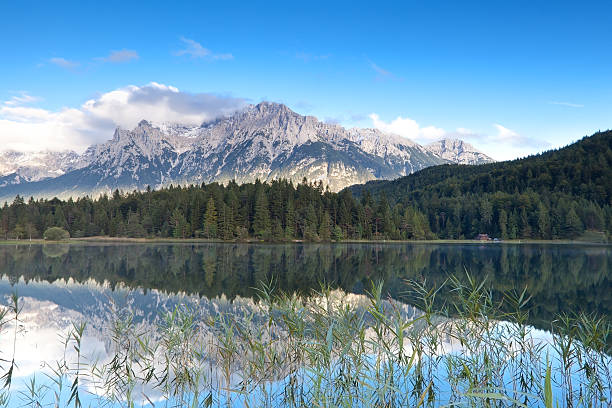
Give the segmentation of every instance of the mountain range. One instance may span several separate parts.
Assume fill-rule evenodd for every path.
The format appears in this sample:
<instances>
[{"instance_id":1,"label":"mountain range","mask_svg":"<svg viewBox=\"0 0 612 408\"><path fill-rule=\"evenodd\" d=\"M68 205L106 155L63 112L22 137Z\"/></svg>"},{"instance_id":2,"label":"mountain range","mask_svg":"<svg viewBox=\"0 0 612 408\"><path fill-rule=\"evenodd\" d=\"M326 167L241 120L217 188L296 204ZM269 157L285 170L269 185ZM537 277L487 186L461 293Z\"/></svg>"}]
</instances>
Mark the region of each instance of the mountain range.
<instances>
[{"instance_id":1,"label":"mountain range","mask_svg":"<svg viewBox=\"0 0 612 408\"><path fill-rule=\"evenodd\" d=\"M410 174L427 167L446 163L479 164L494 161L464 141L453 139L446 139L423 146L403 137L373 129L345 128L335 124L324 123L311 116L303 116L278 103L262 102L239 111L230 116L195 126L175 124L156 124L143 120L132 130L117 128L111 140L90 147L81 155L71 151L27 153L11 151L0 153L0 200L11 200L17 195L39 198L93 196L118 189L127 190L164 187L168 185L235 181L239 183L285 178L297 182L305 178L310 181L321 182L333 191L372 180L393 179Z\"/></svg>"},{"instance_id":2,"label":"mountain range","mask_svg":"<svg viewBox=\"0 0 612 408\"><path fill-rule=\"evenodd\" d=\"M442 239L455 239L463 237L473 237L484 232L491 236L506 239L579 239L591 242L605 242L611 239L612 225L612 131L608 130L584 138L568 146L524 158L475 166L446 165L431 167L410 175L393 180L378 180L350 187L353 196L364 199L368 197L384 197L395 208L413 208L420 212L434 234Z\"/></svg>"},{"instance_id":3,"label":"mountain range","mask_svg":"<svg viewBox=\"0 0 612 408\"><path fill-rule=\"evenodd\" d=\"M0 187L13 184L18 184L26 182L39 181L43 179L56 177L78 168L83 167L87 164L82 162L79 155L73 151L63 151L59 152L51 151L29 152L21 152L9 150L0 152Z\"/></svg>"}]
</instances>

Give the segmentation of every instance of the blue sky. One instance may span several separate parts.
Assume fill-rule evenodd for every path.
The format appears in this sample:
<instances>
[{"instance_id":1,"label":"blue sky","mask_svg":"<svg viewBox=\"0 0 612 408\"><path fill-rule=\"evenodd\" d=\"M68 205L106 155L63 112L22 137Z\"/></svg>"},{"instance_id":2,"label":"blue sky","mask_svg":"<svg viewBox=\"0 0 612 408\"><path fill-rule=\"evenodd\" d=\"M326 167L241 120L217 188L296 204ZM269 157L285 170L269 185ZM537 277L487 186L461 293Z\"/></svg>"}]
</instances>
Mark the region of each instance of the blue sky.
<instances>
[{"instance_id":1,"label":"blue sky","mask_svg":"<svg viewBox=\"0 0 612 408\"><path fill-rule=\"evenodd\" d=\"M87 144L110 138L109 125L130 126L141 114L150 120L196 118L216 115L217 110L193 116L191 104L184 113L176 106L194 103L213 94L221 100L250 103L268 100L286 103L295 111L347 126L378 127L425 143L440 137L459 136L498 159L513 158L571 142L596 131L612 128L612 2L483 1L479 2L434 1L378 2L132 2L53 2L13 1L0 4L0 141L5 148L73 148L82 150ZM153 83L160 99L158 107L132 105L126 115L120 97L146 89ZM186 97L169 108L165 91ZM88 100L98 111L83 107Z\"/></svg>"}]
</instances>

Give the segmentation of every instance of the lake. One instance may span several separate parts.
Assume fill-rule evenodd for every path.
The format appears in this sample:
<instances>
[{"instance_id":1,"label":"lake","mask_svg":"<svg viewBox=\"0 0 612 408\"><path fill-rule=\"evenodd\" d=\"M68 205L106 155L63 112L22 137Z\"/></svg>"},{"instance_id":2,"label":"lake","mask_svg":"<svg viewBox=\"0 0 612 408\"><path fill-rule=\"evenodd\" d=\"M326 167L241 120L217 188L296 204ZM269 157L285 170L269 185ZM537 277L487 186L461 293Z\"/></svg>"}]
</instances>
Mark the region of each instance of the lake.
<instances>
[{"instance_id":1,"label":"lake","mask_svg":"<svg viewBox=\"0 0 612 408\"><path fill-rule=\"evenodd\" d=\"M0 298L3 305L10 305L12 293L18 293L20 318L14 325L7 324L0 340L0 359L6 359L13 347L17 366L12 376L23 381L11 389L25 391L27 381L42 372L49 372L49 364L69 356L75 361L74 350L65 348L67 332L74 332L74 322L88 322L79 351L91 361L110 361L110 353L118 343L111 336L110 326L116 327L116 317L129 316L134 332L151 333L161 314L174 311L178 304L186 305L204 319L216 316L236 316L257 326L264 326L267 318L256 306L257 289L264 282L283 292L308 294L324 285L354 294L350 301L367 306L366 293L372 289L372 283L384 282L383 295L409 303L401 311L407 319L420 315L419 309L410 305L409 281L417 281L431 288L443 285L452 275L465 282L468 274L476 281L485 281L495 302L511 291L526 291L530 294L528 323L542 330L549 329L553 319L561 313L573 314L584 312L609 318L612 310L612 247L607 245L460 243L454 244L412 243L268 244L194 243L176 244L79 243L75 244L0 245ZM438 293L436 307L443 308L454 300L448 284ZM0 365L6 371L7 360Z\"/></svg>"},{"instance_id":2,"label":"lake","mask_svg":"<svg viewBox=\"0 0 612 408\"><path fill-rule=\"evenodd\" d=\"M362 294L369 290L372 282L384 281L386 294L401 299L408 289L407 280L425 281L430 285L439 286L452 275L462 278L468 273L478 280L485 280L497 298L509 290L526 291L533 297L530 303L531 323L546 329L552 318L561 312L571 313L584 312L610 316L612 307L612 247L592 245L544 244L451 244L404 243L288 244L284 245L215 243L193 244L173 244L88 244L0 245L0 293L4 298L16 290L20 295L58 303L68 309L83 310L86 302L100 303L101 299L96 299L95 290L113 293L112 288L121 287L122 296L138 297L143 302L161 295L183 294L206 298L214 298L223 295L229 299L237 297L254 297L261 282L270 283L279 290L306 294L324 284L350 292ZM90 295L85 299L77 295L85 288Z\"/></svg>"}]
</instances>

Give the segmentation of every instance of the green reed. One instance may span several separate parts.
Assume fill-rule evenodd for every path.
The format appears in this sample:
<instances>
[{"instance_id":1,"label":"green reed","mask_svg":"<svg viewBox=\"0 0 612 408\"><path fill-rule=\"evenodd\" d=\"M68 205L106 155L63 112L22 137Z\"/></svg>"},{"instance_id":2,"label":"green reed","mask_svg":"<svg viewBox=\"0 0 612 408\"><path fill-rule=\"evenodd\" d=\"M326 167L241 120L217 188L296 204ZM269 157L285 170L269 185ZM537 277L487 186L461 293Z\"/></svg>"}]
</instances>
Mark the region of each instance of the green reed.
<instances>
[{"instance_id":1,"label":"green reed","mask_svg":"<svg viewBox=\"0 0 612 408\"><path fill-rule=\"evenodd\" d=\"M530 298L527 290L507 292L501 299L494 299L485 282L477 281L468 274L463 278L451 277L446 283L446 303L440 306L441 287L431 287L425 282L409 282L411 290L398 300L385 296L383 282L374 283L364 296L349 294L324 286L306 296L275 291L272 283L259 286L257 303L231 313L209 313L193 305L180 305L151 325L137 320L129 308L114 309L108 328L109 355L87 356L82 354L86 324L75 324L64 338L65 354L61 361L47 362L46 383L32 377L20 393L11 392L15 350L2 350L3 389L0 406L7 406L12 398L19 399L19 406L82 406L84 391L93 406L150 406L342 407L469 406L481 407L531 406L604 407L612 403L610 343L610 324L607 318L583 314L558 316L551 326L551 343L539 340L528 323ZM18 337L20 302L15 294L8 306L0 309L0 334Z\"/></svg>"}]
</instances>

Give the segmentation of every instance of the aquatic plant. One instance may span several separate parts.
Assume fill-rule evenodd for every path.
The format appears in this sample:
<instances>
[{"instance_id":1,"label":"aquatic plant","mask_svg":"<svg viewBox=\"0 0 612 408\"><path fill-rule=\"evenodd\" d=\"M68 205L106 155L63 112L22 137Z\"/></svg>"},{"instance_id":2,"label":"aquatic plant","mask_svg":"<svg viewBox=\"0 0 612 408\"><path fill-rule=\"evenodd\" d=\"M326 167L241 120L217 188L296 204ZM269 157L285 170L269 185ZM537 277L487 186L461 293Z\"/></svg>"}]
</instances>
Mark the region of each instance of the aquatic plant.
<instances>
[{"instance_id":1,"label":"aquatic plant","mask_svg":"<svg viewBox=\"0 0 612 408\"><path fill-rule=\"evenodd\" d=\"M3 390L0 406L147 406L352 407L459 406L491 407L526 406L607 407L612 402L610 342L610 324L606 317L583 314L558 316L547 334L528 325L530 298L526 290L512 290L499 300L493 297L486 283L466 274L465 278L450 277L446 283L449 295L442 307L439 300L440 286L431 286L425 281L408 283L411 290L398 299L385 296L382 282L373 283L366 296L350 294L324 286L307 296L276 291L272 283L261 284L253 311L208 314L191 305L182 304L160 317L152 328L135 318L129 307L114 309L108 328L108 356L82 355L85 323L75 323L63 339L66 352L61 361L48 362L45 382L34 375L19 394L11 391L14 351L2 350ZM17 336L20 309L19 297L14 295L9 306L0 309L0 334Z\"/></svg>"}]
</instances>

